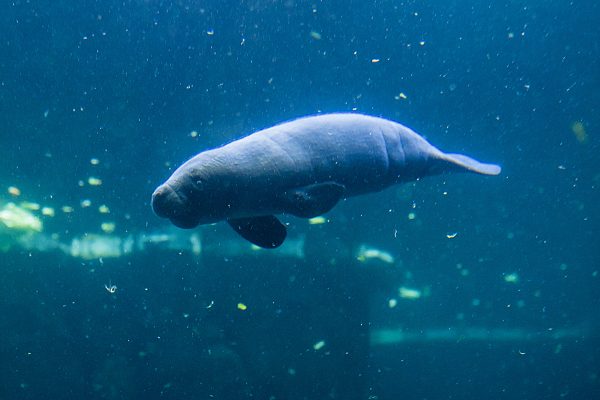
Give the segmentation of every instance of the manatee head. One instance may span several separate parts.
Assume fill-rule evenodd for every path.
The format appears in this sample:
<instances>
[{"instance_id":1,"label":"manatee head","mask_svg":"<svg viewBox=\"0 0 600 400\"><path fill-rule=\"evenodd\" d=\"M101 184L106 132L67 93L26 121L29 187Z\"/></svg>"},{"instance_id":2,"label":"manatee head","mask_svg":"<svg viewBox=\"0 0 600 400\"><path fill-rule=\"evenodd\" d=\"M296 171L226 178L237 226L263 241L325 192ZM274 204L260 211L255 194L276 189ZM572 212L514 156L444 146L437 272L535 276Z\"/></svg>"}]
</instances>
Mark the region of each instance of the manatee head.
<instances>
[{"instance_id":1,"label":"manatee head","mask_svg":"<svg viewBox=\"0 0 600 400\"><path fill-rule=\"evenodd\" d=\"M190 229L198 225L200 221L193 207L190 198L193 193L180 190L180 188L173 188L168 181L156 188L152 196L151 202L153 210L157 216L170 219L173 224L181 228Z\"/></svg>"},{"instance_id":2,"label":"manatee head","mask_svg":"<svg viewBox=\"0 0 600 400\"><path fill-rule=\"evenodd\" d=\"M202 224L207 224L217 222L227 218L230 211L230 197L225 188L224 179L217 174L218 170L209 167L203 157L196 156L177 169L169 179L155 190L152 196L152 208L156 215L163 218L167 218L179 228L190 229Z\"/></svg>"}]
</instances>

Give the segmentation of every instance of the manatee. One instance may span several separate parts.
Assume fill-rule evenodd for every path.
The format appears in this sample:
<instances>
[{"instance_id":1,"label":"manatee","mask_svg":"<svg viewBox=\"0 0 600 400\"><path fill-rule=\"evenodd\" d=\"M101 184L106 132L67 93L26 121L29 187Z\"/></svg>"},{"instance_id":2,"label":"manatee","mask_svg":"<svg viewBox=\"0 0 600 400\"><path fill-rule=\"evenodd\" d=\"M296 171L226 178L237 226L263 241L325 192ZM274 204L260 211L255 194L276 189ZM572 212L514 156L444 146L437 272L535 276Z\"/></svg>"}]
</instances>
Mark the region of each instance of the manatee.
<instances>
[{"instance_id":1,"label":"manatee","mask_svg":"<svg viewBox=\"0 0 600 400\"><path fill-rule=\"evenodd\" d=\"M459 172L469 172L487 175L498 175L502 169L497 165L481 163L465 155L443 153L412 130L398 123L381 118L353 113L338 113L304 117L259 131L218 148L201 152L180 166L152 195L152 207L156 215L167 219L180 228L189 228L225 220L241 236L252 243L264 248L276 248L284 242L287 228L277 219L276 214L289 214L304 218L311 218L330 211L340 200L362 194L380 191L390 186L437 174Z\"/></svg>"}]
</instances>

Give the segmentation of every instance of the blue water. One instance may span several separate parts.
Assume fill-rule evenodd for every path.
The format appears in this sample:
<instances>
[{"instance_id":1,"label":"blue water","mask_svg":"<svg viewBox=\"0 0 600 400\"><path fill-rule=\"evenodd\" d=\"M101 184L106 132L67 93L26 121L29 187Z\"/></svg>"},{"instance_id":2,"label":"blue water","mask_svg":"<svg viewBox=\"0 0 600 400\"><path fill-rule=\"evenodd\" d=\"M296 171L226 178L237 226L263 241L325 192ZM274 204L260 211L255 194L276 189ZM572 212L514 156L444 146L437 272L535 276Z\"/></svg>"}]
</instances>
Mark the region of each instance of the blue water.
<instances>
[{"instance_id":1,"label":"blue water","mask_svg":"<svg viewBox=\"0 0 600 400\"><path fill-rule=\"evenodd\" d=\"M432 1L107 1L17 1L0 3L0 203L28 201L56 209L54 217L40 215L48 239L67 244L74 238L102 234L101 222L115 223L114 238L170 230L169 224L152 214L149 195L179 164L200 151L299 116L329 112L354 111L395 120L416 130L439 148L503 165L500 177L457 175L429 178L344 202L326 216L330 222L319 226L286 216L291 237L305 237L305 258L233 254L209 250L242 241L224 225L204 227L200 232L210 249L202 256L156 248L117 258L78 259L60 250L14 244L0 249L0 399L72 398L369 399L591 399L600 396L600 252L597 244L600 221L600 53L599 6L593 1L506 1L484 2ZM496 336L435 339L427 334L474 328L522 333L512 340ZM375 331L403 328L417 339L389 344L371 343ZM362 244L391 253L395 263L357 261L354 253ZM413 301L398 296L398 287L417 288L423 296ZM89 176L103 180L99 187L88 183ZM119 289L111 294L103 286L114 283ZM8 194L10 185L19 189L21 195ZM108 215L97 210L100 204L111 209Z\"/></svg>"}]
</instances>

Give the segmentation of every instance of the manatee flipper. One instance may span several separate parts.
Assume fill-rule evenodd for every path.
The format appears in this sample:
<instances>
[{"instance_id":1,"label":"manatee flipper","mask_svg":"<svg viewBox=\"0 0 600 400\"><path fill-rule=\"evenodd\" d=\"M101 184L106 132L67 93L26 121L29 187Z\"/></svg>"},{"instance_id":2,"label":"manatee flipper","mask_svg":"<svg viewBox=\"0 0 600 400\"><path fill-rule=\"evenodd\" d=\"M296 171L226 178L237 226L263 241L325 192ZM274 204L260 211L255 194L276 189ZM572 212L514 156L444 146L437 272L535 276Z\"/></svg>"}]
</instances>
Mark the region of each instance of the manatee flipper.
<instances>
[{"instance_id":1,"label":"manatee flipper","mask_svg":"<svg viewBox=\"0 0 600 400\"><path fill-rule=\"evenodd\" d=\"M447 154L443 153L438 156L438 159L444 161L445 166L441 167L444 171L465 171L477 173L485 175L497 175L501 172L501 168L499 165L482 163L465 155L459 154Z\"/></svg>"},{"instance_id":2,"label":"manatee flipper","mask_svg":"<svg viewBox=\"0 0 600 400\"><path fill-rule=\"evenodd\" d=\"M284 192L284 201L286 205L286 211L295 216L306 218L314 217L322 214L332 209L344 195L345 191L344 186L334 182L325 182L302 187Z\"/></svg>"},{"instance_id":3,"label":"manatee flipper","mask_svg":"<svg viewBox=\"0 0 600 400\"><path fill-rule=\"evenodd\" d=\"M286 228L275 216L269 215L267 216L262 216L245 218L229 219L228 222L233 229L242 237L252 243L260 247L271 249L280 246L284 241L287 234Z\"/></svg>"}]
</instances>

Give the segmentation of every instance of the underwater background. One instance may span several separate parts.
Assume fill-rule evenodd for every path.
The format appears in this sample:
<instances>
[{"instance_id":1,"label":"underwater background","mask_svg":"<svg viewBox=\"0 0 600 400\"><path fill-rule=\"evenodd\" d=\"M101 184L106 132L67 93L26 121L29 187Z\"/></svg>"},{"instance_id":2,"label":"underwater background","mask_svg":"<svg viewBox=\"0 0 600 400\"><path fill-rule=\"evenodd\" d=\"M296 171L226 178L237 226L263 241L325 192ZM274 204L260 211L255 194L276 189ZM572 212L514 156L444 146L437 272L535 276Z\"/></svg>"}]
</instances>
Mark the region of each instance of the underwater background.
<instances>
[{"instance_id":1,"label":"underwater background","mask_svg":"<svg viewBox=\"0 0 600 400\"><path fill-rule=\"evenodd\" d=\"M0 12L0 399L482 399L600 399L600 189L600 7L595 1L150 1L30 1L2 1ZM278 251L256 250L222 223L184 232L152 214L150 196L178 165L199 152L299 116L340 111L377 115L407 125L444 151L463 153L504 167L501 176L451 175L427 178L345 201L321 218L306 220L286 216L290 240Z\"/></svg>"}]
</instances>

